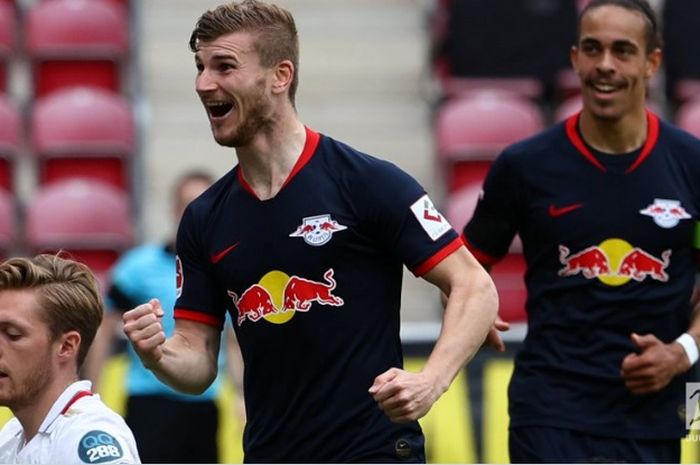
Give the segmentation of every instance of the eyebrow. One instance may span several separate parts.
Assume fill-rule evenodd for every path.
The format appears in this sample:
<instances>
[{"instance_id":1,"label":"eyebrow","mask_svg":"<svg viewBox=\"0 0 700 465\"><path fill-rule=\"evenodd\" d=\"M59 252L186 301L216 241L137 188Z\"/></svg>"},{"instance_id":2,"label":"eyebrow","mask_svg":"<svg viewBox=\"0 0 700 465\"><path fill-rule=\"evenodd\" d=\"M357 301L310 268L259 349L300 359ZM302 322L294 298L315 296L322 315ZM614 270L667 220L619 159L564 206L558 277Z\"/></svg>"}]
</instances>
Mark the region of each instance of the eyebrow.
<instances>
[{"instance_id":1,"label":"eyebrow","mask_svg":"<svg viewBox=\"0 0 700 465\"><path fill-rule=\"evenodd\" d=\"M625 39L613 40L612 45L614 47L618 47L623 46L628 47L632 47L639 50L639 46L635 42ZM600 44L602 43L599 39L588 37L580 39L580 44L593 45Z\"/></svg>"}]
</instances>

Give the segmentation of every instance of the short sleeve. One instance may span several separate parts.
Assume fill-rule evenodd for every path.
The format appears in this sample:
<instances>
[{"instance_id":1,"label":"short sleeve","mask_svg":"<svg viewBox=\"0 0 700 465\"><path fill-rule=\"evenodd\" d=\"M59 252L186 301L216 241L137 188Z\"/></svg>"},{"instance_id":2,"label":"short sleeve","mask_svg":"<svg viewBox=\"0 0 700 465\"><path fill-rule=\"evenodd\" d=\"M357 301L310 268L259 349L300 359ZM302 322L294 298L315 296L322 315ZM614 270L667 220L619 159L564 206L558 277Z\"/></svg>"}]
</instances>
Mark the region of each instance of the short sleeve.
<instances>
[{"instance_id":1,"label":"short sleeve","mask_svg":"<svg viewBox=\"0 0 700 465\"><path fill-rule=\"evenodd\" d=\"M201 241L203 233L200 227L197 223L192 204L190 204L184 214L178 229L176 247L177 252L176 263L176 282L177 296L174 315L176 319L181 318L200 322L222 328L225 320L226 311L217 297L216 281Z\"/></svg>"},{"instance_id":2,"label":"short sleeve","mask_svg":"<svg viewBox=\"0 0 700 465\"><path fill-rule=\"evenodd\" d=\"M495 160L488 173L484 183L483 192L479 199L473 216L467 223L463 231L463 236L468 247L483 264L491 265L497 261L505 255L518 229L518 220L523 199L519 189L520 182L513 168L510 157L504 152Z\"/></svg>"},{"instance_id":3,"label":"short sleeve","mask_svg":"<svg viewBox=\"0 0 700 465\"><path fill-rule=\"evenodd\" d=\"M365 227L375 234L386 248L395 255L417 276L421 276L429 271L443 259L463 245L457 234L444 216L436 208L431 198L415 179L391 163L375 159L370 159L368 170L363 176L362 189L355 193L361 201L359 210L363 212Z\"/></svg>"},{"instance_id":4,"label":"short sleeve","mask_svg":"<svg viewBox=\"0 0 700 465\"><path fill-rule=\"evenodd\" d=\"M125 424L120 425L115 422L104 419L105 420L76 423L72 423L72 428L66 428L61 434L54 438L53 444L54 452L52 459L53 463L74 464L128 464L141 463L136 447L133 435Z\"/></svg>"}]
</instances>

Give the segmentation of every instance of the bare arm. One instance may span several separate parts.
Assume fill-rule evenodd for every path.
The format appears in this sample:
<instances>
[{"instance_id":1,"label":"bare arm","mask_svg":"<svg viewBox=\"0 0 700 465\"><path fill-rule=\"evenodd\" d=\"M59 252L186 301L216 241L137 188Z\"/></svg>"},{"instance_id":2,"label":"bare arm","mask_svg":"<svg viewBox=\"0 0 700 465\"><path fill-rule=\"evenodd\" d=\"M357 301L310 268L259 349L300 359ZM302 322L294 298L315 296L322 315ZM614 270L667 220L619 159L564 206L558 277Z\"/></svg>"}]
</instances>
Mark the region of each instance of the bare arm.
<instances>
[{"instance_id":1,"label":"bare arm","mask_svg":"<svg viewBox=\"0 0 700 465\"><path fill-rule=\"evenodd\" d=\"M659 391L667 386L674 377L686 372L691 368L690 361L683 347L676 341L665 344L652 334L641 335L635 333L631 335L632 342L640 349L640 353L632 353L624 357L621 368L621 374L626 386L632 394L640 395ZM687 333L691 335L696 345L700 347L700 302L696 302L691 316L691 320Z\"/></svg>"},{"instance_id":2,"label":"bare arm","mask_svg":"<svg viewBox=\"0 0 700 465\"><path fill-rule=\"evenodd\" d=\"M425 415L434 403L447 389L463 366L471 359L483 343L496 318L498 303L496 289L489 275L464 247L461 247L426 274L425 279L434 284L448 297L444 312L441 333L425 366L420 373L409 373L403 370L393 368L378 376L369 391L391 420L397 422L413 421Z\"/></svg>"},{"instance_id":3,"label":"bare arm","mask_svg":"<svg viewBox=\"0 0 700 465\"><path fill-rule=\"evenodd\" d=\"M217 363L220 341L220 332L218 328L201 323L177 319L173 336L166 340L160 320L164 314L157 299L153 299L149 303L143 304L124 314L124 330L146 368L150 369L160 380L181 392L192 394L201 394L214 380L218 371Z\"/></svg>"}]
</instances>

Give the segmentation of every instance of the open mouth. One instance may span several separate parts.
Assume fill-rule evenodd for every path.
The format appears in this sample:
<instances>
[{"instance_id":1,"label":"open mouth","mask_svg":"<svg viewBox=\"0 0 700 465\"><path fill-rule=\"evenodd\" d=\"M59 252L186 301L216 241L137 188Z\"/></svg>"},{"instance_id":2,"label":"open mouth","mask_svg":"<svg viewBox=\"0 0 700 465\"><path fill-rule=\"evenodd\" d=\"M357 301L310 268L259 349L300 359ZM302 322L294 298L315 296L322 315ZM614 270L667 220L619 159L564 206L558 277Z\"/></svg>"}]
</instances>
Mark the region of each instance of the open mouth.
<instances>
[{"instance_id":1,"label":"open mouth","mask_svg":"<svg viewBox=\"0 0 700 465\"><path fill-rule=\"evenodd\" d=\"M234 106L232 103L226 102L209 102L205 104L206 108L211 118L221 118L226 116L230 113Z\"/></svg>"},{"instance_id":2,"label":"open mouth","mask_svg":"<svg viewBox=\"0 0 700 465\"><path fill-rule=\"evenodd\" d=\"M591 82L590 87L597 92L603 94L611 94L625 87L619 84L609 83L601 83Z\"/></svg>"}]
</instances>

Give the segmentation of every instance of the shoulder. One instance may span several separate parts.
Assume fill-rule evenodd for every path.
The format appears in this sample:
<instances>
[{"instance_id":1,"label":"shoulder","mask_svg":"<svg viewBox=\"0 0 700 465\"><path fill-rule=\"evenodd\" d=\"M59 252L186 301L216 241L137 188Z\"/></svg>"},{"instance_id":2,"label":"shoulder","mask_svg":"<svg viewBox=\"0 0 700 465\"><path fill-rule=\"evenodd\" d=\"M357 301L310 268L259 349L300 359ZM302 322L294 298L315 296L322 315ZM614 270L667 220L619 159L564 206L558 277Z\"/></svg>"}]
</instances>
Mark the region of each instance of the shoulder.
<instances>
[{"instance_id":1,"label":"shoulder","mask_svg":"<svg viewBox=\"0 0 700 465\"><path fill-rule=\"evenodd\" d=\"M659 119L659 136L657 144L669 147L671 150L678 149L684 154L691 154L700 155L700 139L686 131L663 120Z\"/></svg>"},{"instance_id":2,"label":"shoulder","mask_svg":"<svg viewBox=\"0 0 700 465\"><path fill-rule=\"evenodd\" d=\"M216 181L210 186L199 196L189 204L188 209L198 213L206 213L210 211L211 207L221 200L230 190L232 185L235 183L238 177L238 166L236 166Z\"/></svg>"},{"instance_id":3,"label":"shoulder","mask_svg":"<svg viewBox=\"0 0 700 465\"><path fill-rule=\"evenodd\" d=\"M77 463L137 463L139 460L134 437L124 420L101 401L98 396L92 396L80 400L67 412L60 419L52 436L56 456L67 462L75 461Z\"/></svg>"},{"instance_id":4,"label":"shoulder","mask_svg":"<svg viewBox=\"0 0 700 465\"><path fill-rule=\"evenodd\" d=\"M9 447L16 446L21 437L22 431L21 423L15 418L11 418L2 428L0 431L0 458L2 458L4 452L8 450Z\"/></svg>"},{"instance_id":5,"label":"shoulder","mask_svg":"<svg viewBox=\"0 0 700 465\"><path fill-rule=\"evenodd\" d=\"M389 187L396 183L415 182L412 176L391 162L363 152L328 136L323 136L319 144L319 154L330 176L340 180L343 184L365 188L374 185Z\"/></svg>"}]
</instances>

